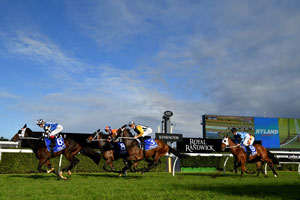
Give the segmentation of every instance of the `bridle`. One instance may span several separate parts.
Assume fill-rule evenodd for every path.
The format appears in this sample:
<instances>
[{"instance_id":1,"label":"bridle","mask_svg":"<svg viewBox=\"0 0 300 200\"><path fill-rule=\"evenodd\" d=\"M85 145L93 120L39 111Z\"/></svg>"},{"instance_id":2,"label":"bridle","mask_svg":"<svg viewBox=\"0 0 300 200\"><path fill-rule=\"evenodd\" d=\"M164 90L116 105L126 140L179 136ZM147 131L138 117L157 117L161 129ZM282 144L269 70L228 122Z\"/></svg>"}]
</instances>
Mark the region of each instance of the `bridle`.
<instances>
[{"instance_id":1,"label":"bridle","mask_svg":"<svg viewBox=\"0 0 300 200\"><path fill-rule=\"evenodd\" d=\"M106 140L108 139L98 139L100 131L99 129L97 132L96 130L96 133L92 140L89 142L95 141L99 141Z\"/></svg>"},{"instance_id":2,"label":"bridle","mask_svg":"<svg viewBox=\"0 0 300 200\"><path fill-rule=\"evenodd\" d=\"M226 148L235 148L241 146L239 144L232 146L229 145L229 143L228 138L223 138L222 143L226 145L225 149ZM225 140L225 141L224 142L224 140Z\"/></svg>"},{"instance_id":3,"label":"bridle","mask_svg":"<svg viewBox=\"0 0 300 200\"><path fill-rule=\"evenodd\" d=\"M122 136L124 135L124 132L125 128L121 128L121 133L117 135L120 135L120 137L117 137L122 139L124 138L125 139L132 139L136 140L136 138L132 137L126 137Z\"/></svg>"},{"instance_id":4,"label":"bridle","mask_svg":"<svg viewBox=\"0 0 300 200\"><path fill-rule=\"evenodd\" d=\"M20 140L25 140L23 139L32 140L41 140L41 138L30 137L26 137L25 135L26 131L27 128L21 128L21 133L18 134Z\"/></svg>"}]
</instances>

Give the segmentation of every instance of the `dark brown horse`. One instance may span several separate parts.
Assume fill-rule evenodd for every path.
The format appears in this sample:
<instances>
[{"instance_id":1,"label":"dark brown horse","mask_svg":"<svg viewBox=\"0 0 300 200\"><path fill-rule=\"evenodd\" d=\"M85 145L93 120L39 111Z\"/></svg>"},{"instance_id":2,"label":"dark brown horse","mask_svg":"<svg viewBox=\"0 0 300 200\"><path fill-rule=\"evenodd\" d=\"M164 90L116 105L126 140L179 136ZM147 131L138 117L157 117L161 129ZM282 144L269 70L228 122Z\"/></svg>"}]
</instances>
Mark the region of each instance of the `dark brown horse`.
<instances>
[{"instance_id":1,"label":"dark brown horse","mask_svg":"<svg viewBox=\"0 0 300 200\"><path fill-rule=\"evenodd\" d=\"M45 172L47 171L42 169L42 166L45 164L49 169L46 173L50 173L52 172L59 176L59 177L63 179L68 179L61 174L66 170L70 176L71 174L71 169L80 161L75 156L80 152L89 157L97 164L99 164L101 158L100 154L97 153L92 149L86 145L81 144L69 138L65 138L64 141L66 148L60 151L54 153L54 157L58 156L58 155L62 154L68 159L70 163L67 167L63 168L60 173L55 172L55 170L52 166L49 160L52 157L46 146L41 134L37 132L33 132L29 127L28 129L26 125L20 130L18 132L11 140L16 141L23 139L27 140L28 144L35 154L36 157L39 161L37 168L39 172Z\"/></svg>"},{"instance_id":2,"label":"dark brown horse","mask_svg":"<svg viewBox=\"0 0 300 200\"><path fill-rule=\"evenodd\" d=\"M274 164L278 164L278 162L272 153L267 150L266 148L259 144L252 145L256 148L256 152L258 152L254 155L250 155L249 162L253 162L252 163L256 162L257 170L257 177L261 171L264 175L264 170L262 169L262 165L265 161L271 169L275 177L279 176L278 175L275 170L274 168ZM237 174L237 167L241 166L241 175L242 177L244 172L251 174L255 173L256 172L251 172L246 170L245 164L247 161L247 155L241 146L236 144L227 136L225 136L222 141L221 148L222 152L223 150L224 152L225 148L230 148L230 151L233 155L235 159L234 164L234 169Z\"/></svg>"},{"instance_id":3,"label":"dark brown horse","mask_svg":"<svg viewBox=\"0 0 300 200\"><path fill-rule=\"evenodd\" d=\"M108 135L100 131L100 129L98 130L90 136L88 137L87 142L89 143L95 141L97 141L98 142L98 146L103 157L105 161L105 163L103 166L103 168L105 171L118 173L121 175L122 174L126 174L126 170L131 168L131 167L127 165L131 163L126 161L127 153L123 154L118 153L116 145L114 145L111 143L109 138ZM120 171L115 170L113 166L113 161L120 159L121 158L122 158L124 163L125 163L125 167Z\"/></svg>"},{"instance_id":4,"label":"dark brown horse","mask_svg":"<svg viewBox=\"0 0 300 200\"><path fill-rule=\"evenodd\" d=\"M162 141L158 139L155 139L156 144L157 142L158 147L148 150L145 151L139 147L139 143L138 142L133 136L129 130L125 128L119 128L117 132L117 137L114 137L114 139L118 138L122 139L125 144L126 147L129 155L127 158L128 161L133 161L133 167L134 171L140 171L144 172L148 171L156 166L161 163L160 158L168 153L172 153L177 156L180 157L185 157L177 151L166 144ZM137 168L139 161L143 160L145 159L149 164L147 168L137 169Z\"/></svg>"}]
</instances>

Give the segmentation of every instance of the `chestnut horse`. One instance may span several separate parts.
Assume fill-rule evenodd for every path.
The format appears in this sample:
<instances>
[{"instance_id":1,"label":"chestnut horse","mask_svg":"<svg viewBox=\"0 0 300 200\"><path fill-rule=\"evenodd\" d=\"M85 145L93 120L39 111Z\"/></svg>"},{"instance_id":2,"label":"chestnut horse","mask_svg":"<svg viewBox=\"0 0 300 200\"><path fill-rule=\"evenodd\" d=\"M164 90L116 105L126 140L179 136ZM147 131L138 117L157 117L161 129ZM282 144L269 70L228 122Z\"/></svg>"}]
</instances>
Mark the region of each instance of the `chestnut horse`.
<instances>
[{"instance_id":1,"label":"chestnut horse","mask_svg":"<svg viewBox=\"0 0 300 200\"><path fill-rule=\"evenodd\" d=\"M254 172L247 171L245 164L247 161L247 156L245 152L241 146L236 144L226 135L222 140L221 149L223 152L226 148L230 148L230 151L233 155L235 159L234 164L234 169L237 174L237 167L241 166L241 175L242 177L244 172L251 174L256 173ZM264 170L262 169L262 165L265 161L271 169L275 177L279 176L278 175L275 170L274 168L274 164L278 164L278 162L272 153L267 150L266 148L259 144L252 145L256 148L256 152L258 152L254 155L250 155L249 162L256 162L257 170L257 177L261 171L264 175Z\"/></svg>"},{"instance_id":2,"label":"chestnut horse","mask_svg":"<svg viewBox=\"0 0 300 200\"><path fill-rule=\"evenodd\" d=\"M129 161L133 161L133 170L136 171L140 171L144 172L148 171L156 166L161 163L160 158L168 153L172 153L177 156L180 157L185 157L176 150L172 148L159 139L155 139L156 144L157 143L158 147L148 150L145 151L139 147L139 143L133 136L129 129L124 128L120 128L117 132L117 136L113 136L114 140L118 138L122 139L127 149L129 155L126 159ZM145 159L149 164L147 168L137 169L137 168L139 161L143 160Z\"/></svg>"},{"instance_id":3,"label":"chestnut horse","mask_svg":"<svg viewBox=\"0 0 300 200\"><path fill-rule=\"evenodd\" d=\"M33 132L29 127L28 129L26 123L25 126L20 130L18 132L11 140L15 142L19 140L24 139L28 140L28 144L35 154L36 158L40 161L37 168L39 172L45 172L49 173L53 172L61 178L66 180L67 178L62 175L63 171L67 171L69 176L71 173L71 169L80 161L75 156L80 152L89 157L97 164L99 164L101 158L100 154L97 153L92 149L86 145L79 144L79 143L69 138L65 138L64 141L66 148L60 151L54 153L54 157L58 156L58 155L62 154L68 159L70 163L67 167L63 168L61 172L57 173L50 163L49 159L52 158L51 153L48 151L44 141L41 134L37 132ZM50 170L42 170L42 166L45 164Z\"/></svg>"},{"instance_id":4,"label":"chestnut horse","mask_svg":"<svg viewBox=\"0 0 300 200\"><path fill-rule=\"evenodd\" d=\"M111 145L109 141L108 135L100 131L100 129L98 130L90 136L88 137L87 142L90 143L90 142L97 141L98 142L98 146L103 157L105 161L105 164L103 165L103 169L108 172L113 172L121 174L126 174L126 170L131 168L131 167L127 165L131 163L127 162L125 158L129 155L127 154L119 154ZM113 161L120 159L121 158L123 158L123 161L126 166L120 171L115 170L113 166Z\"/></svg>"}]
</instances>

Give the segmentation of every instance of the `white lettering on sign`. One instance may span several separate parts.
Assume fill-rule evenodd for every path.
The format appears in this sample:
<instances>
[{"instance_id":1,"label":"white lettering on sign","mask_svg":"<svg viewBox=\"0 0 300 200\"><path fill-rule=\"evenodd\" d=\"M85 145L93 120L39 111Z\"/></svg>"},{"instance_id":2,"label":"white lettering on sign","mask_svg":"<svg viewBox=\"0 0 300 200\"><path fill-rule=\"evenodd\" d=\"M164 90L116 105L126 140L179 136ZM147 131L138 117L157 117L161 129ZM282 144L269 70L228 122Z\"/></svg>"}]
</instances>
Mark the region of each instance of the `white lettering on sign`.
<instances>
[{"instance_id":1,"label":"white lettering on sign","mask_svg":"<svg viewBox=\"0 0 300 200\"><path fill-rule=\"evenodd\" d=\"M211 151L216 151L213 149L213 145L208 145L204 139L190 139L190 144L188 145L186 145L186 151L188 152L192 152L196 150Z\"/></svg>"},{"instance_id":2,"label":"white lettering on sign","mask_svg":"<svg viewBox=\"0 0 300 200\"><path fill-rule=\"evenodd\" d=\"M279 134L279 131L275 129L256 129L255 132L255 134L271 135L274 135Z\"/></svg>"}]
</instances>

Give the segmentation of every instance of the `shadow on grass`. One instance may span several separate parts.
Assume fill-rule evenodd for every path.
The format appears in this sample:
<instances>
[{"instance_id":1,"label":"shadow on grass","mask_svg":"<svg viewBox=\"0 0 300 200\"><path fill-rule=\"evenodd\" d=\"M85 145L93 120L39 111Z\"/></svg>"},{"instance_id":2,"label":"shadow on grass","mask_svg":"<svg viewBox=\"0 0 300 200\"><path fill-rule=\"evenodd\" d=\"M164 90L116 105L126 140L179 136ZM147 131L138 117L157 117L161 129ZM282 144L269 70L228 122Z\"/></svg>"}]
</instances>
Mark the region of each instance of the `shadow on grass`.
<instances>
[{"instance_id":1,"label":"shadow on grass","mask_svg":"<svg viewBox=\"0 0 300 200\"><path fill-rule=\"evenodd\" d=\"M242 184L227 185L224 181L224 185L215 185L213 186L209 184L199 184L184 186L184 190L196 191L200 191L213 192L217 194L222 194L227 195L238 198L245 197L267 199L276 199L280 198L281 199L290 200L299 199L300 193L299 186L300 188L300 183L286 184L281 183L269 184L264 183L252 184L246 184L240 185ZM182 185L178 184L174 184L174 189L182 190Z\"/></svg>"},{"instance_id":2,"label":"shadow on grass","mask_svg":"<svg viewBox=\"0 0 300 200\"><path fill-rule=\"evenodd\" d=\"M144 177L141 175L133 175L131 174L126 176L122 175L121 178L118 174L114 173L101 173L99 174L95 173L89 174L91 173L83 173L85 174L79 173L81 174L76 174L76 176L87 177L96 177L111 178L116 178L120 179L118 178L133 179L139 179Z\"/></svg>"},{"instance_id":3,"label":"shadow on grass","mask_svg":"<svg viewBox=\"0 0 300 200\"><path fill-rule=\"evenodd\" d=\"M59 179L58 178L56 175L52 176L48 176L45 174L13 174L15 175L11 175L10 178L21 178L34 179L38 179L49 180L55 178Z\"/></svg>"}]
</instances>

